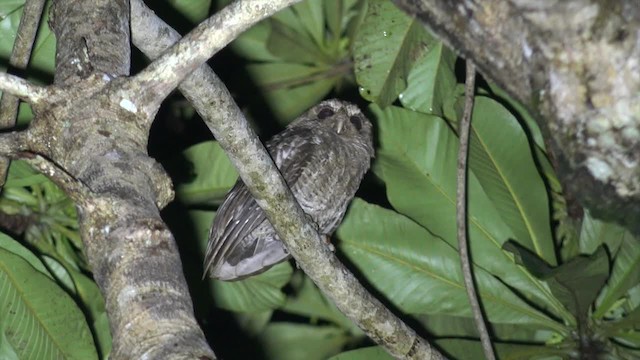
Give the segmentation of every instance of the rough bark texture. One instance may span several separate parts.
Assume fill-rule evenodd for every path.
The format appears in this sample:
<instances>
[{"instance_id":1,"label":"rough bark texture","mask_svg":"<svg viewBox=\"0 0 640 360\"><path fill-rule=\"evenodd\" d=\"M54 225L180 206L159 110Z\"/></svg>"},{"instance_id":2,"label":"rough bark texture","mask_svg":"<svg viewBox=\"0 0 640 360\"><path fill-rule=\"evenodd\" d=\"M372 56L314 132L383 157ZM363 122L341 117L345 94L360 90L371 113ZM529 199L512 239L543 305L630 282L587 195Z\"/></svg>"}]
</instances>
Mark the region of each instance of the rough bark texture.
<instances>
[{"instance_id":1,"label":"rough bark texture","mask_svg":"<svg viewBox=\"0 0 640 360\"><path fill-rule=\"evenodd\" d=\"M416 16L436 34L466 57L473 59L482 74L502 87L534 113L551 141L551 150L558 163L558 172L566 190L599 217L620 222L636 234L640 234L640 128L640 8L636 0L627 0L612 2L596 0L470 0L458 1L434 0L394 0L399 7Z\"/></svg>"},{"instance_id":2,"label":"rough bark texture","mask_svg":"<svg viewBox=\"0 0 640 360\"><path fill-rule=\"evenodd\" d=\"M121 90L128 74L130 57L129 4L128 0L74 1L54 1L51 24L57 39L55 86L50 89L50 96L35 106L36 117L27 131L27 148L39 161L31 161L61 186L76 202L85 252L97 283L105 297L113 340L112 359L156 358L169 359L184 358L214 358L193 315L192 305L175 242L159 215L159 209L170 201L173 195L169 179L159 165L145 154L150 121L140 113L130 99L135 90L128 93Z\"/></svg>"}]
</instances>

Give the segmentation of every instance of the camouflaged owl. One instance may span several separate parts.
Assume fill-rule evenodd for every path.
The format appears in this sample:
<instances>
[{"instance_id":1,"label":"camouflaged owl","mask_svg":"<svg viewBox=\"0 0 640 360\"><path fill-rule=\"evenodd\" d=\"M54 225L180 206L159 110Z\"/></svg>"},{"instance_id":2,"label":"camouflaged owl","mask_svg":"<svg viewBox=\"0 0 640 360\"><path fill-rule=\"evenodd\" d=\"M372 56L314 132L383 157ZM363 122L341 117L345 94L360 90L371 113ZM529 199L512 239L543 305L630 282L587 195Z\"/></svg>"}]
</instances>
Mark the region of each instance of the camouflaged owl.
<instances>
[{"instance_id":1,"label":"camouflaged owl","mask_svg":"<svg viewBox=\"0 0 640 360\"><path fill-rule=\"evenodd\" d=\"M330 236L338 226L364 175L368 171L374 152L372 141L372 124L354 104L334 99L320 103L306 112L266 143L266 147L303 210L316 223L319 234ZM259 273L288 258L289 254L262 210L257 204L243 182L239 179L219 208L211 229L204 264L205 272L213 278L224 280L236 280Z\"/></svg>"}]
</instances>

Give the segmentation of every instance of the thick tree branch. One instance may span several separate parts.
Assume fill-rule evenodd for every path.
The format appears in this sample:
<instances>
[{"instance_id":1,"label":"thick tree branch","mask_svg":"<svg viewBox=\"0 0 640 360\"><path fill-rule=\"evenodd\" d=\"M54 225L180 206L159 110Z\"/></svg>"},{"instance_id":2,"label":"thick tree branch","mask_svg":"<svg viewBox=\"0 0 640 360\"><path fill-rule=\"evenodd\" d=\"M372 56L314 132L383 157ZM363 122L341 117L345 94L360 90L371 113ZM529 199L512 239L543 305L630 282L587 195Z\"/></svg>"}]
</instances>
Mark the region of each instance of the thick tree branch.
<instances>
[{"instance_id":1,"label":"thick tree branch","mask_svg":"<svg viewBox=\"0 0 640 360\"><path fill-rule=\"evenodd\" d=\"M84 251L105 300L113 340L112 359L210 359L215 357L194 317L191 301L174 239L160 218L159 207L165 206L173 197L170 181L162 169L146 152L149 127L139 125L151 123L125 98L131 94L121 90L129 70L129 0L124 0L58 0L54 2L51 23L57 39L55 84L47 101L51 106L35 107L35 117L27 131L27 149L36 156L29 161L54 180L76 202Z\"/></svg>"},{"instance_id":2,"label":"thick tree branch","mask_svg":"<svg viewBox=\"0 0 640 360\"><path fill-rule=\"evenodd\" d=\"M501 86L538 116L543 129L551 140L551 149L560 166L558 171L566 190L573 194L596 215L606 219L615 219L640 235L640 153L640 24L640 9L634 0L607 2L592 0L541 1L537 0L497 0L452 2L444 0L394 0L399 6L420 19L438 35L466 57L472 59L484 75Z\"/></svg>"},{"instance_id":3,"label":"thick tree branch","mask_svg":"<svg viewBox=\"0 0 640 360\"><path fill-rule=\"evenodd\" d=\"M202 66L193 73L180 85L180 89L194 105L234 164L243 180L300 266L319 287L338 307L345 314L394 357L404 359L442 359L442 355L368 293L357 280L322 242L314 227L308 224L305 216L260 141L248 125L242 113L231 97L226 88L208 67ZM145 7L141 0L132 0L132 30L134 44L152 59L164 49L156 47L161 44L167 47L179 39L179 35L160 20L154 17L151 11ZM217 36L223 37L224 29L218 29ZM277 1L272 1L274 8ZM290 2L282 0L281 4Z\"/></svg>"}]
</instances>

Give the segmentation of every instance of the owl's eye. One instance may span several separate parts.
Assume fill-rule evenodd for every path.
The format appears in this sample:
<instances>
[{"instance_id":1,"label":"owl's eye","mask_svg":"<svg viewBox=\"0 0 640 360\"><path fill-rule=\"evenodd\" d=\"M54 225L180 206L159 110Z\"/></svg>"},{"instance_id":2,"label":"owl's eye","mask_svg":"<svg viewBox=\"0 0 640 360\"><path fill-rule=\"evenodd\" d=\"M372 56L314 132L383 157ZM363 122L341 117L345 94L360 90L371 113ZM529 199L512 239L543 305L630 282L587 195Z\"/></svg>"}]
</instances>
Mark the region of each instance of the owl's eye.
<instances>
[{"instance_id":1,"label":"owl's eye","mask_svg":"<svg viewBox=\"0 0 640 360\"><path fill-rule=\"evenodd\" d=\"M362 126L362 120L357 116L351 116L350 119L350 121L358 131L361 130Z\"/></svg>"},{"instance_id":2,"label":"owl's eye","mask_svg":"<svg viewBox=\"0 0 640 360\"><path fill-rule=\"evenodd\" d=\"M322 120L334 115L334 111L330 108L324 108L320 110L317 115L318 119Z\"/></svg>"}]
</instances>

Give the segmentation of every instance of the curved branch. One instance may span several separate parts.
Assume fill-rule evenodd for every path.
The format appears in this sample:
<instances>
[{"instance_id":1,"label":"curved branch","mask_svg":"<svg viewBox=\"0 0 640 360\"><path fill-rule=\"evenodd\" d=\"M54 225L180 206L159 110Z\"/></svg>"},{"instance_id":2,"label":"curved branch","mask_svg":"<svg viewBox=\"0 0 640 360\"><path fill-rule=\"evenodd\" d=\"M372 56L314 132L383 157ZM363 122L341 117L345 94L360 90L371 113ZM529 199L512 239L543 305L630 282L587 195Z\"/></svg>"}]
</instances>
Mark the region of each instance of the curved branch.
<instances>
[{"instance_id":1,"label":"curved branch","mask_svg":"<svg viewBox=\"0 0 640 360\"><path fill-rule=\"evenodd\" d=\"M142 110L151 113L155 112L163 100L189 74L252 25L284 8L302 0L257 1L251 0L236 0L203 22L178 42L169 50L152 62L149 66L134 77L131 81L131 87L146 89L139 102L144 105Z\"/></svg>"},{"instance_id":2,"label":"curved branch","mask_svg":"<svg viewBox=\"0 0 640 360\"><path fill-rule=\"evenodd\" d=\"M19 98L33 105L38 104L48 95L48 90L44 87L32 84L25 80L19 77L5 73L0 73L0 91L17 96Z\"/></svg>"},{"instance_id":3,"label":"curved branch","mask_svg":"<svg viewBox=\"0 0 640 360\"><path fill-rule=\"evenodd\" d=\"M323 243L313 226L307 223L307 219L261 143L250 127L224 85L207 66L201 66L180 84L180 90L193 104L234 164L243 180L254 196L290 252L304 271L335 304L338 308L361 328L370 337L395 357L401 359L443 359L442 355L386 308L366 290ZM163 50L148 45L152 43L168 46L179 39L179 35L159 19L139 0L132 0L132 32L134 44L152 59Z\"/></svg>"}]
</instances>

